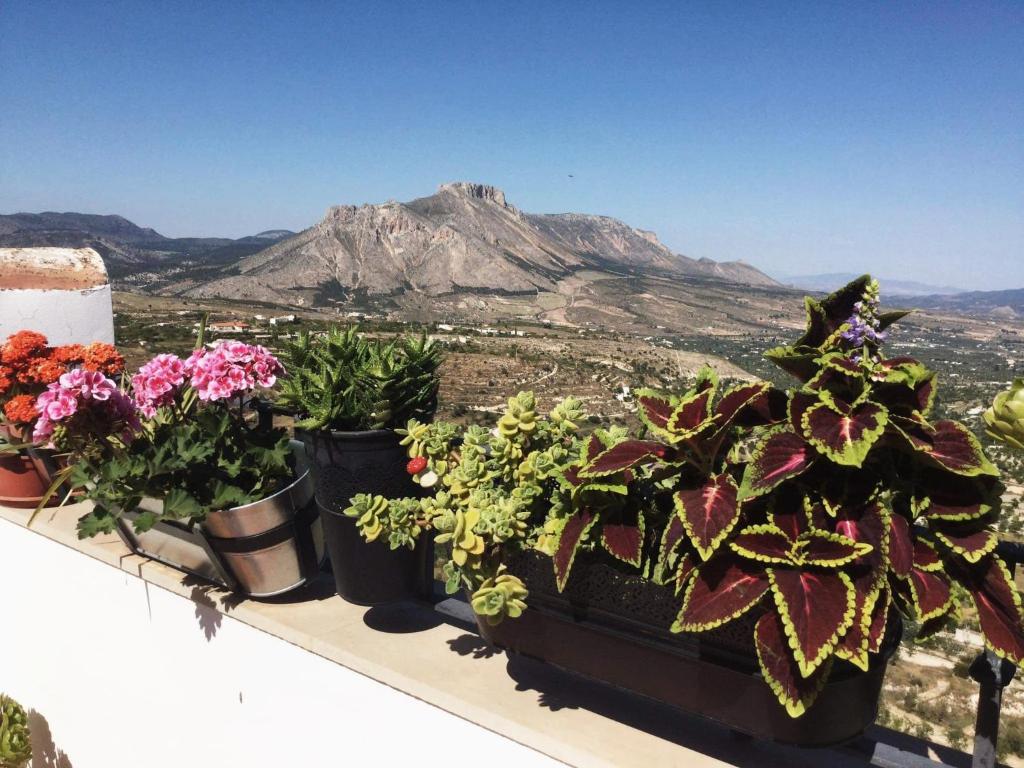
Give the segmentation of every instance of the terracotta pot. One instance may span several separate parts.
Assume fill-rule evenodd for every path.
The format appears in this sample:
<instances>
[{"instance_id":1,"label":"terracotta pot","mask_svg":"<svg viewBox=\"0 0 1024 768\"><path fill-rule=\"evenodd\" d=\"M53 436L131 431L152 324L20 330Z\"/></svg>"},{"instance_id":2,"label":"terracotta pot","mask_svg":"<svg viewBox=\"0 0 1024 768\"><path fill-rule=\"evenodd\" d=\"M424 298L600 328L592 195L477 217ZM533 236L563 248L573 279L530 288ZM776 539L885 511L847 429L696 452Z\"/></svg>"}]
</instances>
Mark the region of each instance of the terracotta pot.
<instances>
[{"instance_id":1,"label":"terracotta pot","mask_svg":"<svg viewBox=\"0 0 1024 768\"><path fill-rule=\"evenodd\" d=\"M30 455L25 450L12 453L0 453L0 505L21 508L35 508L43 498L52 481L50 473L41 459ZM0 425L0 432L5 438L14 442L20 442L23 438L18 434L13 434L8 425ZM56 495L48 501L47 507L60 502Z\"/></svg>"}]
</instances>

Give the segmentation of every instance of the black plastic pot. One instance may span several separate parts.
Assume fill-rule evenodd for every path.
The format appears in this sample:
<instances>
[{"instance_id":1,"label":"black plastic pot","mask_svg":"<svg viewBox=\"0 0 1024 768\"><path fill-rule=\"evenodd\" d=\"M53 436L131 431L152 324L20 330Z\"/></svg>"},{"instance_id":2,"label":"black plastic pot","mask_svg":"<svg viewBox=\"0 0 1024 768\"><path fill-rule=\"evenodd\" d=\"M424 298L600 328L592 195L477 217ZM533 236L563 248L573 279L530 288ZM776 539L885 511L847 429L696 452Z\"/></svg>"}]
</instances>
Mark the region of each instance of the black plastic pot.
<instances>
[{"instance_id":1,"label":"black plastic pot","mask_svg":"<svg viewBox=\"0 0 1024 768\"><path fill-rule=\"evenodd\" d=\"M353 520L342 513L357 493L379 494L389 499L419 495L421 491L406 472L407 457L397 435L391 430L353 432L296 430L296 438L303 442L311 459L316 498L338 594L350 602L362 605L375 605L423 596L429 593L426 571L432 544L425 536L414 551L404 549L392 550L382 539L369 544L361 538Z\"/></svg>"},{"instance_id":2,"label":"black plastic pot","mask_svg":"<svg viewBox=\"0 0 1024 768\"><path fill-rule=\"evenodd\" d=\"M757 617L753 612L715 631L698 634L672 634L667 629L679 606L673 590L618 572L600 563L577 562L565 593L559 595L554 588L550 559L536 553L525 553L512 559L510 569L523 579L530 592L530 608L518 619L506 620L494 628L477 618L481 636L492 644L711 719L734 730L764 739L803 746L828 746L855 739L877 717L878 703L887 663L900 641L902 622L893 610L882 652L873 657L867 673L838 660L819 698L800 719L790 718L761 676L752 645L753 625Z\"/></svg>"}]
</instances>

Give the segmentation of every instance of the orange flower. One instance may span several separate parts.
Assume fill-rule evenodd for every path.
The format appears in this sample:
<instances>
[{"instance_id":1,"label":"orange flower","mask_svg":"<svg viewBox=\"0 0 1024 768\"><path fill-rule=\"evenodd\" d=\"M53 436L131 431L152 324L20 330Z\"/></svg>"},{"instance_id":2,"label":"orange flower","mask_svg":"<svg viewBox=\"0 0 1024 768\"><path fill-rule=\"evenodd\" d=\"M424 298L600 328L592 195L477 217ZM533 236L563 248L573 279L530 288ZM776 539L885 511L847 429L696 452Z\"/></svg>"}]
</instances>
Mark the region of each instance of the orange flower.
<instances>
[{"instance_id":1,"label":"orange flower","mask_svg":"<svg viewBox=\"0 0 1024 768\"><path fill-rule=\"evenodd\" d=\"M79 344L69 344L54 348L51 353L51 357L58 362L68 365L76 365L83 362L85 353L85 348Z\"/></svg>"},{"instance_id":2,"label":"orange flower","mask_svg":"<svg viewBox=\"0 0 1024 768\"><path fill-rule=\"evenodd\" d=\"M15 375L13 370L6 366L0 364L0 395L2 395L8 391L15 384Z\"/></svg>"},{"instance_id":3,"label":"orange flower","mask_svg":"<svg viewBox=\"0 0 1024 768\"><path fill-rule=\"evenodd\" d=\"M33 331L22 330L8 337L7 341L0 349L0 361L10 366L16 366L24 364L28 359L37 355L47 348L47 340L44 335Z\"/></svg>"},{"instance_id":4,"label":"orange flower","mask_svg":"<svg viewBox=\"0 0 1024 768\"><path fill-rule=\"evenodd\" d=\"M35 407L35 398L30 395L18 395L9 400L3 407L4 414L9 421L15 424L22 425L30 424L36 420L39 414Z\"/></svg>"},{"instance_id":5,"label":"orange flower","mask_svg":"<svg viewBox=\"0 0 1024 768\"><path fill-rule=\"evenodd\" d=\"M95 342L84 348L82 368L89 371L98 371L110 376L114 376L124 371L125 360L113 345L100 342Z\"/></svg>"},{"instance_id":6,"label":"orange flower","mask_svg":"<svg viewBox=\"0 0 1024 768\"><path fill-rule=\"evenodd\" d=\"M18 379L21 383L30 384L40 384L45 386L58 380L61 375L67 371L67 366L49 357L40 357L31 361L23 370L18 372Z\"/></svg>"}]
</instances>

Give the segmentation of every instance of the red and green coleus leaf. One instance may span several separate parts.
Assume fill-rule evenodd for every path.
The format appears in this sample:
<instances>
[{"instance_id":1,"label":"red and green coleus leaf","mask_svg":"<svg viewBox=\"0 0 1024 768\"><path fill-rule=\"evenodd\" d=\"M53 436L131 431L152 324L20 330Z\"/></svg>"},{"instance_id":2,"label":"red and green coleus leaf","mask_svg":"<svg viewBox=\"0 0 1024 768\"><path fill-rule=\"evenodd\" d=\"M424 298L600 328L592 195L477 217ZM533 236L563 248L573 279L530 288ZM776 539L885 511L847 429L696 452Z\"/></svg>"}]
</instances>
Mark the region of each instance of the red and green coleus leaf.
<instances>
[{"instance_id":1,"label":"red and green coleus leaf","mask_svg":"<svg viewBox=\"0 0 1024 768\"><path fill-rule=\"evenodd\" d=\"M957 422L949 421L939 421L931 428L902 418L893 422L897 429L897 433L903 436L907 444L916 451L922 454L939 466L951 472L968 477L987 475L995 477L999 475L998 469L989 461L975 435L965 426Z\"/></svg>"},{"instance_id":2,"label":"red and green coleus leaf","mask_svg":"<svg viewBox=\"0 0 1024 768\"><path fill-rule=\"evenodd\" d=\"M926 622L949 613L954 607L954 597L949 579L940 571L924 571L914 566L906 579L895 579L893 586L899 596L917 621Z\"/></svg>"},{"instance_id":3,"label":"red and green coleus leaf","mask_svg":"<svg viewBox=\"0 0 1024 768\"><path fill-rule=\"evenodd\" d=\"M926 516L929 520L968 521L986 517L998 507L1003 487L999 480L990 476L966 477L935 469L922 473L919 485L921 495L914 499L914 507L917 514Z\"/></svg>"},{"instance_id":4,"label":"red and green coleus leaf","mask_svg":"<svg viewBox=\"0 0 1024 768\"><path fill-rule=\"evenodd\" d=\"M934 572L943 571L944 565L939 554L934 545L928 540L919 536L914 539L913 546L913 564L915 568L927 572Z\"/></svg>"},{"instance_id":5,"label":"red and green coleus leaf","mask_svg":"<svg viewBox=\"0 0 1024 768\"><path fill-rule=\"evenodd\" d=\"M904 578L908 576L913 566L913 559L914 553L913 542L908 521L901 514L890 514L889 525L889 560L891 570L899 577Z\"/></svg>"},{"instance_id":6,"label":"red and green coleus leaf","mask_svg":"<svg viewBox=\"0 0 1024 768\"><path fill-rule=\"evenodd\" d=\"M872 610L872 617L868 633L868 653L876 653L880 651L885 634L889 611L892 604L891 591L886 584L881 590Z\"/></svg>"},{"instance_id":7,"label":"red and green coleus leaf","mask_svg":"<svg viewBox=\"0 0 1024 768\"><path fill-rule=\"evenodd\" d=\"M665 583L669 569L681 544L686 538L686 533L681 519L676 515L670 515L661 537L657 561L653 573L653 580L658 583Z\"/></svg>"},{"instance_id":8,"label":"red and green coleus leaf","mask_svg":"<svg viewBox=\"0 0 1024 768\"><path fill-rule=\"evenodd\" d=\"M758 411L758 406L767 404L761 402L768 399L768 394L771 388L767 382L759 382L752 384L742 384L729 389L724 393L714 410L716 418L716 429L720 430L729 426L739 417L751 411ZM764 424L770 423L770 414L765 412Z\"/></svg>"},{"instance_id":9,"label":"red and green coleus leaf","mask_svg":"<svg viewBox=\"0 0 1024 768\"><path fill-rule=\"evenodd\" d=\"M647 463L661 459L667 455L668 449L663 444L651 441L627 439L601 452L578 472L579 477L586 478L592 478L608 476L634 467L640 464Z\"/></svg>"},{"instance_id":10,"label":"red and green coleus leaf","mask_svg":"<svg viewBox=\"0 0 1024 768\"><path fill-rule=\"evenodd\" d=\"M768 612L757 621L754 634L755 647L763 677L790 717L797 718L803 715L813 703L825 685L831 668L831 660L821 665L809 676L804 676L788 645L782 620L776 612Z\"/></svg>"},{"instance_id":11,"label":"red and green coleus leaf","mask_svg":"<svg viewBox=\"0 0 1024 768\"><path fill-rule=\"evenodd\" d=\"M801 416L801 430L804 437L820 452L836 463L848 466L860 467L871 449L885 431L888 420L888 412L881 405L868 401L852 407L836 402L831 403L822 401L809 407Z\"/></svg>"},{"instance_id":12,"label":"red and green coleus leaf","mask_svg":"<svg viewBox=\"0 0 1024 768\"><path fill-rule=\"evenodd\" d=\"M716 558L697 567L689 576L681 610L671 628L675 632L700 632L709 630L733 620L757 604L768 590L769 581L764 569L752 563L728 556Z\"/></svg>"},{"instance_id":13,"label":"red and green coleus leaf","mask_svg":"<svg viewBox=\"0 0 1024 768\"><path fill-rule=\"evenodd\" d=\"M715 419L711 412L711 402L714 392L714 387L709 387L703 390L695 392L682 399L678 404L668 421L666 427L670 440L676 441L694 436L710 426Z\"/></svg>"},{"instance_id":14,"label":"red and green coleus leaf","mask_svg":"<svg viewBox=\"0 0 1024 768\"><path fill-rule=\"evenodd\" d=\"M887 606L876 612L876 607L880 599L888 600L888 593L884 594L884 579L876 578L871 586L863 590L856 588L855 617L853 623L838 641L835 650L835 655L853 664L866 672L870 664L871 640L873 632L883 633ZM876 629L875 625L879 618L881 614L881 629Z\"/></svg>"},{"instance_id":15,"label":"red and green coleus leaf","mask_svg":"<svg viewBox=\"0 0 1024 768\"><path fill-rule=\"evenodd\" d=\"M792 564L792 552L794 543L784 531L772 524L757 524L745 528L736 534L729 542L730 548L737 554L744 558L764 563L775 564Z\"/></svg>"},{"instance_id":16,"label":"red and green coleus leaf","mask_svg":"<svg viewBox=\"0 0 1024 768\"><path fill-rule=\"evenodd\" d=\"M750 461L745 469L740 488L739 499L744 500L759 496L772 490L786 480L799 476L811 466L817 455L816 451L799 435L787 430L779 430L769 434L755 447Z\"/></svg>"},{"instance_id":17,"label":"red and green coleus leaf","mask_svg":"<svg viewBox=\"0 0 1024 768\"><path fill-rule=\"evenodd\" d=\"M970 563L977 563L996 548L998 540L994 532L985 527L979 527L979 522L962 524L943 522L931 524L930 528L938 542Z\"/></svg>"},{"instance_id":18,"label":"red and green coleus leaf","mask_svg":"<svg viewBox=\"0 0 1024 768\"><path fill-rule=\"evenodd\" d=\"M802 676L807 678L830 656L839 638L848 630L855 618L856 593L851 578L844 572L823 572L770 567L766 569L778 613L781 618L787 639Z\"/></svg>"},{"instance_id":19,"label":"red and green coleus leaf","mask_svg":"<svg viewBox=\"0 0 1024 768\"><path fill-rule=\"evenodd\" d=\"M873 548L863 556L863 560L858 562L868 568L873 577L880 577L886 565L886 559L889 554L890 538L890 511L878 502L870 502L853 509L844 507L837 512L836 532L856 542L865 542Z\"/></svg>"},{"instance_id":20,"label":"red and green coleus leaf","mask_svg":"<svg viewBox=\"0 0 1024 768\"><path fill-rule=\"evenodd\" d=\"M557 587L560 592L564 589L570 575L574 560L580 545L585 539L588 533L600 518L588 510L580 510L566 520L561 532L558 544L553 557L553 563Z\"/></svg>"},{"instance_id":21,"label":"red and green coleus leaf","mask_svg":"<svg viewBox=\"0 0 1024 768\"><path fill-rule=\"evenodd\" d=\"M810 530L800 536L794 548L793 558L797 564L804 564L827 568L837 568L852 562L868 554L873 550L873 546L866 542L857 542L839 533L817 530Z\"/></svg>"},{"instance_id":22,"label":"red and green coleus leaf","mask_svg":"<svg viewBox=\"0 0 1024 768\"><path fill-rule=\"evenodd\" d=\"M978 564L967 565L956 573L958 579L971 595L977 609L979 623L988 647L999 656L1019 665L1024 659L1024 609L1021 602L1021 597L1015 586L1012 576L1003 561L994 555L990 555Z\"/></svg>"},{"instance_id":23,"label":"red and green coleus leaf","mask_svg":"<svg viewBox=\"0 0 1024 768\"><path fill-rule=\"evenodd\" d=\"M637 567L640 565L645 531L645 520L642 512L629 513L629 519L620 521L603 523L601 529L601 541L606 551L619 560Z\"/></svg>"},{"instance_id":24,"label":"red and green coleus leaf","mask_svg":"<svg viewBox=\"0 0 1024 768\"><path fill-rule=\"evenodd\" d=\"M738 487L732 477L726 474L710 476L703 486L677 491L674 497L676 515L681 521L688 537L703 560L708 560L731 531L739 519Z\"/></svg>"},{"instance_id":25,"label":"red and green coleus leaf","mask_svg":"<svg viewBox=\"0 0 1024 768\"><path fill-rule=\"evenodd\" d=\"M675 594L680 595L686 586L691 576L695 573L697 566L697 558L687 551L680 559L676 567L675 580Z\"/></svg>"},{"instance_id":26,"label":"red and green coleus leaf","mask_svg":"<svg viewBox=\"0 0 1024 768\"><path fill-rule=\"evenodd\" d=\"M643 424L652 432L666 439L670 436L667 426L678 404L678 399L651 389L644 388L635 391L634 397L638 410L638 415Z\"/></svg>"}]
</instances>

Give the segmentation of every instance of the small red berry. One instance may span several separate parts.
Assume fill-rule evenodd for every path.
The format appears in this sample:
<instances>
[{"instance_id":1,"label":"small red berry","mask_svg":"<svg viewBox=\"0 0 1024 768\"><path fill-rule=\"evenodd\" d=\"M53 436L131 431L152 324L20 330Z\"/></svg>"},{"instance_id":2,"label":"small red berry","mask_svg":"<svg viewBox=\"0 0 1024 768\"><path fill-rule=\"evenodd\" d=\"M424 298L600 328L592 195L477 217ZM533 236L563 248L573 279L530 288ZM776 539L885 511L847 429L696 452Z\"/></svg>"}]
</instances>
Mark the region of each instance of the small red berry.
<instances>
[{"instance_id":1,"label":"small red berry","mask_svg":"<svg viewBox=\"0 0 1024 768\"><path fill-rule=\"evenodd\" d=\"M428 463L426 457L415 457L409 461L406 468L409 475L415 475L421 472L427 467Z\"/></svg>"}]
</instances>

